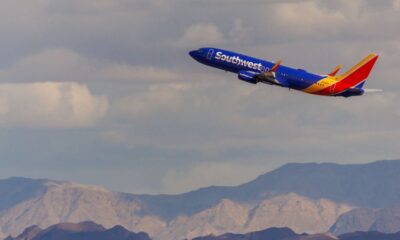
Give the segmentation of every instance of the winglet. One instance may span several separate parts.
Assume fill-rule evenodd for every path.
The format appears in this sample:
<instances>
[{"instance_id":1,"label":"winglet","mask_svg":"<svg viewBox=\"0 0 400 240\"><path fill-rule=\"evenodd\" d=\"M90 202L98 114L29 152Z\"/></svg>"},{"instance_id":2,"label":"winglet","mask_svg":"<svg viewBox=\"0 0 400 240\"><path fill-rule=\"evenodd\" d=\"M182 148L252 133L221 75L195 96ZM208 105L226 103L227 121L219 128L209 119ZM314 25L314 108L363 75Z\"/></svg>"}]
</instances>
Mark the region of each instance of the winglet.
<instances>
[{"instance_id":1,"label":"winglet","mask_svg":"<svg viewBox=\"0 0 400 240\"><path fill-rule=\"evenodd\" d=\"M276 72L277 70L281 64L281 60L278 60L275 64L270 70L270 72Z\"/></svg>"},{"instance_id":2,"label":"winglet","mask_svg":"<svg viewBox=\"0 0 400 240\"><path fill-rule=\"evenodd\" d=\"M336 75L342 67L342 65L338 65L332 72L327 75L330 76L332 77Z\"/></svg>"}]
</instances>

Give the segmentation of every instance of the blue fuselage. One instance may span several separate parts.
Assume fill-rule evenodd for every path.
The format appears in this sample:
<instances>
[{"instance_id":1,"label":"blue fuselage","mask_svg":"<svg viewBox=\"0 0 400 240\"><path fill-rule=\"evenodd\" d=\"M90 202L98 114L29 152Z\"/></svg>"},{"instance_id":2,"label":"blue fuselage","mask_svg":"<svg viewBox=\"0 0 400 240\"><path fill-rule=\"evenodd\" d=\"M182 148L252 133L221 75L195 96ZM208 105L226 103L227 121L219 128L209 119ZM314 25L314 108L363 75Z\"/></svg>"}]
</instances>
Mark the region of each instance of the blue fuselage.
<instances>
[{"instance_id":1,"label":"blue fuselage","mask_svg":"<svg viewBox=\"0 0 400 240\"><path fill-rule=\"evenodd\" d=\"M275 70L270 70L274 67L275 63L255 58L241 54L217 48L200 48L189 53L194 59L203 64L230 72L238 74L239 79L253 84L260 82L276 85L309 93L314 94L330 96L342 96L346 97L363 95L364 91L360 88L353 88L350 86L339 90L336 80L329 76L310 73L302 69L296 69L281 65ZM264 79L259 79L261 75ZM341 82L341 87L344 87Z\"/></svg>"},{"instance_id":2,"label":"blue fuselage","mask_svg":"<svg viewBox=\"0 0 400 240\"><path fill-rule=\"evenodd\" d=\"M190 52L190 55L199 62L212 67L235 73L239 73L241 71L264 72L270 70L274 65L274 63L225 50L214 48L201 48L201 49ZM301 69L296 69L281 65L278 71L275 72L275 76L281 86L300 90L304 89L325 77L323 76L313 74Z\"/></svg>"}]
</instances>

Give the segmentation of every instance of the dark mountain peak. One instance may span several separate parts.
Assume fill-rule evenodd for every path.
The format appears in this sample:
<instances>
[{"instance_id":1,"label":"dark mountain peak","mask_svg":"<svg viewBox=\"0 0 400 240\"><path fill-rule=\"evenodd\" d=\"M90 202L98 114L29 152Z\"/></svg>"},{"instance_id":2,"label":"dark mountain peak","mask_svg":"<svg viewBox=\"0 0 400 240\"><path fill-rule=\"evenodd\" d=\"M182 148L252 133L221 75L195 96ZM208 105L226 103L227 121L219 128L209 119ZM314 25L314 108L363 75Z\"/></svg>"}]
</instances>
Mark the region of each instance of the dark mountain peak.
<instances>
[{"instance_id":1,"label":"dark mountain peak","mask_svg":"<svg viewBox=\"0 0 400 240\"><path fill-rule=\"evenodd\" d=\"M112 232L120 234L128 234L131 232L127 230L127 229L120 225L116 225L107 231Z\"/></svg>"},{"instance_id":2,"label":"dark mountain peak","mask_svg":"<svg viewBox=\"0 0 400 240\"><path fill-rule=\"evenodd\" d=\"M106 230L103 226L95 223L91 221L84 221L86 222L74 223L62 223L54 225L49 229L52 230L60 230L70 232L97 232Z\"/></svg>"},{"instance_id":3,"label":"dark mountain peak","mask_svg":"<svg viewBox=\"0 0 400 240\"><path fill-rule=\"evenodd\" d=\"M238 234L228 233L218 236L211 235L203 237L194 238L193 240L261 240L265 239L272 240L279 240L290 239L295 237L302 236L303 235L297 234L289 228L277 228L273 227L275 228L269 228L264 230L242 234Z\"/></svg>"},{"instance_id":4,"label":"dark mountain peak","mask_svg":"<svg viewBox=\"0 0 400 240\"><path fill-rule=\"evenodd\" d=\"M24 232L15 238L12 238L12 236L7 237L5 240L29 240L34 238L37 234L43 230L39 227L35 225L30 227L29 227L23 231Z\"/></svg>"},{"instance_id":5,"label":"dark mountain peak","mask_svg":"<svg viewBox=\"0 0 400 240\"><path fill-rule=\"evenodd\" d=\"M289 234L293 235L296 234L293 230L287 227L273 227L271 228L270 228L263 230L254 232L257 233L280 233Z\"/></svg>"},{"instance_id":6,"label":"dark mountain peak","mask_svg":"<svg viewBox=\"0 0 400 240\"><path fill-rule=\"evenodd\" d=\"M151 240L147 233L139 232L141 233L134 233L129 231L121 226L116 226L112 228L107 230L102 226L93 222L87 221L86 222L76 223L78 224L70 223L62 223L51 226L43 230L39 228L34 226L29 228L24 231L24 233L15 238L9 237L8 236L7 240L94 240L92 239L101 240Z\"/></svg>"},{"instance_id":7,"label":"dark mountain peak","mask_svg":"<svg viewBox=\"0 0 400 240\"><path fill-rule=\"evenodd\" d=\"M250 233L248 234L255 236L266 236L265 238L269 237L270 236L275 236L281 238L286 238L291 237L299 235L292 230L292 229L285 227L281 228L275 227L272 228L270 228L263 230Z\"/></svg>"},{"instance_id":8,"label":"dark mountain peak","mask_svg":"<svg viewBox=\"0 0 400 240\"><path fill-rule=\"evenodd\" d=\"M150 238L148 234L143 232L135 233L133 233L128 230L122 226L120 225L119 225L114 226L114 227L103 232L101 236L101 240L106 240L110 239L115 240L113 239L140 240L150 240ZM96 238L98 239L100 240L100 238Z\"/></svg>"}]
</instances>

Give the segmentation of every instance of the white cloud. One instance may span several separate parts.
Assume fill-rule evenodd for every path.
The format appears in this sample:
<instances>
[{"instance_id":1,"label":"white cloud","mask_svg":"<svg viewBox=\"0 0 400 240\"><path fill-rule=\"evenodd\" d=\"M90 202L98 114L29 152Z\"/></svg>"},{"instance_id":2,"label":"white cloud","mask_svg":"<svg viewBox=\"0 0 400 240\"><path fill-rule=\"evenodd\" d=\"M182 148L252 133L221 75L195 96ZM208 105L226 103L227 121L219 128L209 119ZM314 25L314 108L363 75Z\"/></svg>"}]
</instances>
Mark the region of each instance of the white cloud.
<instances>
[{"instance_id":1,"label":"white cloud","mask_svg":"<svg viewBox=\"0 0 400 240\"><path fill-rule=\"evenodd\" d=\"M400 0L393 0L393 8L397 11L399 11L400 9Z\"/></svg>"},{"instance_id":2,"label":"white cloud","mask_svg":"<svg viewBox=\"0 0 400 240\"><path fill-rule=\"evenodd\" d=\"M249 33L249 29L254 30L253 27L249 26L246 26L241 18L236 18L238 19L235 19L233 28L230 31L229 35L231 40L238 42L247 40L251 39L251 34Z\"/></svg>"},{"instance_id":3,"label":"white cloud","mask_svg":"<svg viewBox=\"0 0 400 240\"><path fill-rule=\"evenodd\" d=\"M74 51L66 49L47 49L38 53L26 57L20 60L10 67L0 70L0 81L5 82L28 82L51 81L61 82L72 81L77 82L98 81L150 81L154 82L163 81L177 81L182 79L180 75L171 70L152 66L138 66L125 63L110 62L83 56Z\"/></svg>"},{"instance_id":4,"label":"white cloud","mask_svg":"<svg viewBox=\"0 0 400 240\"><path fill-rule=\"evenodd\" d=\"M310 34L316 35L321 34L330 34L328 35L336 34L340 27L346 24L347 18L339 11L332 10L319 7L315 1L302 1L300 2L283 2L272 5L265 17L270 19L270 17L274 18L271 25L274 31L282 32L282 31L291 36L304 36L311 37Z\"/></svg>"},{"instance_id":5,"label":"white cloud","mask_svg":"<svg viewBox=\"0 0 400 240\"><path fill-rule=\"evenodd\" d=\"M151 66L135 66L124 64L112 64L99 70L98 75L100 79L107 79L121 81L144 81L159 82L157 81L164 82L173 82L177 81L182 80L182 77L177 73L173 71L167 69Z\"/></svg>"},{"instance_id":6,"label":"white cloud","mask_svg":"<svg viewBox=\"0 0 400 240\"><path fill-rule=\"evenodd\" d=\"M107 110L108 102L105 97L92 95L86 86L76 83L61 83L40 82L36 83L14 84L0 84L0 126L8 128L13 127L22 128L26 127L31 128L65 128L86 127L91 125L104 116Z\"/></svg>"},{"instance_id":7,"label":"white cloud","mask_svg":"<svg viewBox=\"0 0 400 240\"><path fill-rule=\"evenodd\" d=\"M190 84L155 84L151 85L146 89L137 94L125 97L117 101L114 106L115 114L118 115L129 116L135 118L147 118L156 115L171 113L178 113L181 108L184 107L185 101L185 93L188 88L192 88Z\"/></svg>"},{"instance_id":8,"label":"white cloud","mask_svg":"<svg viewBox=\"0 0 400 240\"><path fill-rule=\"evenodd\" d=\"M397 96L387 92L348 99L311 96L296 91L290 92L280 88L260 84L253 86L234 79L234 75L227 75L225 80L216 78L210 79L213 84L202 82L194 84L157 84L114 102L112 114L115 122L128 122L132 128L128 132L124 127L120 128L116 125L102 136L106 141L129 148L142 147L179 152L190 151L195 152L206 158L225 158L229 155L231 160L244 157L249 161L259 160L270 155L274 156L295 154L298 159L314 159L327 153L338 156L336 149L345 147L347 155L357 159L366 144L379 145L387 139L388 141L399 136L398 132L394 131L389 134L383 134L388 126L395 127L400 118L400 114L396 109ZM397 153L399 149L386 145L387 150L393 154ZM376 152L376 156L371 153L370 158L378 158L383 152ZM370 132L370 137L361 138L365 131ZM230 156L229 152L238 154ZM299 101L303 107L297 106ZM373 138L374 133L379 137Z\"/></svg>"},{"instance_id":9,"label":"white cloud","mask_svg":"<svg viewBox=\"0 0 400 240\"><path fill-rule=\"evenodd\" d=\"M2 69L0 73L0 80L3 82L28 82L51 81L57 81L61 82L70 81L80 81L85 80L95 73L94 62L82 57L77 53L66 49L48 49L34 54L21 59L9 68Z\"/></svg>"},{"instance_id":10,"label":"white cloud","mask_svg":"<svg viewBox=\"0 0 400 240\"><path fill-rule=\"evenodd\" d=\"M176 43L176 45L185 47L196 46L207 46L211 44L218 44L222 42L224 38L221 32L218 27L213 24L209 23L198 23L188 27L185 31L182 37Z\"/></svg>"}]
</instances>

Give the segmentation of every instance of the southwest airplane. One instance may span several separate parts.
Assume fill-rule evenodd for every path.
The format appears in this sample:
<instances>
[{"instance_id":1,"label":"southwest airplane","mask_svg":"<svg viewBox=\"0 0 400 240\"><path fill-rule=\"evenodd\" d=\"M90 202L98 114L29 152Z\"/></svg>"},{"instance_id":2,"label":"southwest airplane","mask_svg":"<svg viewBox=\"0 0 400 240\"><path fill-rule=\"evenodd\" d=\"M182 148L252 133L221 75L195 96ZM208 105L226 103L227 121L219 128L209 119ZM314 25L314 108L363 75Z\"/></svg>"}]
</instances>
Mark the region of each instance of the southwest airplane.
<instances>
[{"instance_id":1,"label":"southwest airplane","mask_svg":"<svg viewBox=\"0 0 400 240\"><path fill-rule=\"evenodd\" d=\"M371 54L349 70L343 74L337 75L341 67L340 65L327 75L321 75L308 72L302 69L296 69L281 65L281 60L274 63L247 56L233 52L216 48L201 48L197 50L190 51L189 55L199 62L206 65L238 74L238 78L249 83L255 84L260 82L302 91L307 93L325 96L340 96L345 97L360 96L367 92L377 92L382 90L374 89L364 89L363 86L370 72L378 58L376 54Z\"/></svg>"}]
</instances>

